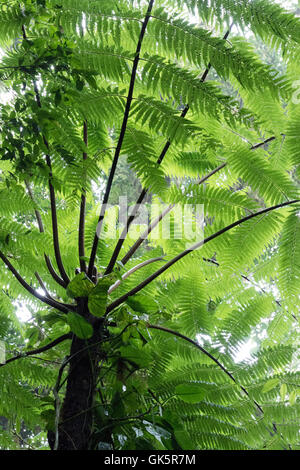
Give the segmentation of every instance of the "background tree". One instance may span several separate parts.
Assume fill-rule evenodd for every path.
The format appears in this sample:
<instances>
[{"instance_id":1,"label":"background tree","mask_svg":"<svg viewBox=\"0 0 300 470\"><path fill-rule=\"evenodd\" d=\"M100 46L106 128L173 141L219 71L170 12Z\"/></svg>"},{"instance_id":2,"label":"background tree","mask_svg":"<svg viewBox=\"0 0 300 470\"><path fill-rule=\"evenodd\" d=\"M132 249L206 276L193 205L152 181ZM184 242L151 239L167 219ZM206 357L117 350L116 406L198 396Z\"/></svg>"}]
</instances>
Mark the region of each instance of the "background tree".
<instances>
[{"instance_id":1,"label":"background tree","mask_svg":"<svg viewBox=\"0 0 300 470\"><path fill-rule=\"evenodd\" d=\"M295 83L299 76L300 23L295 14L286 12L279 4L265 0L240 1L228 0L143 1L11 0L0 3L1 79L10 94L10 100L1 106L0 256L1 260L0 333L7 346L7 362L0 367L2 428L0 442L1 448L27 447L62 449L299 449L299 381L298 363L299 327L299 113ZM174 205L205 204L205 238L187 247L188 239L177 235L186 224L174 216ZM118 240L106 236L115 210L105 206L125 194L137 197L122 234ZM163 202L161 213L140 228L147 233L147 243L132 230L143 201ZM256 352L242 362L236 357L250 337L255 338ZM26 324L19 321L15 312L16 301L26 306L32 316ZM251 34L260 42L264 61L243 37ZM171 238L157 231L169 217ZM276 51L278 66L271 66L266 51ZM196 212L190 209L189 220L195 220Z\"/></svg>"}]
</instances>

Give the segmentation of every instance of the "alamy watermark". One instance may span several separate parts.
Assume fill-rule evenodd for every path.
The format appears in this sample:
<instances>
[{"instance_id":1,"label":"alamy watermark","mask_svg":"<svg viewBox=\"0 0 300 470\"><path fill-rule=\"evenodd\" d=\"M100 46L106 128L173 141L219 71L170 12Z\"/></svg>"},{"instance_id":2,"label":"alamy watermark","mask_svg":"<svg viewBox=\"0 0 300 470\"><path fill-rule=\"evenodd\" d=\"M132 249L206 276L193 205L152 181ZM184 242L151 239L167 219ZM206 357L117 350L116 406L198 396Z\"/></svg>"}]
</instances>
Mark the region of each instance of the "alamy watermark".
<instances>
[{"instance_id":1,"label":"alamy watermark","mask_svg":"<svg viewBox=\"0 0 300 470\"><path fill-rule=\"evenodd\" d=\"M204 204L175 204L169 205L162 203L149 203L130 206L128 204L127 197L120 197L118 205L112 205L108 204L100 210L105 214L105 219L101 220L97 227L97 235L101 240L116 239L123 239L128 238L134 240L138 238L154 240L184 240L186 249L192 244L202 241L204 237Z\"/></svg>"}]
</instances>

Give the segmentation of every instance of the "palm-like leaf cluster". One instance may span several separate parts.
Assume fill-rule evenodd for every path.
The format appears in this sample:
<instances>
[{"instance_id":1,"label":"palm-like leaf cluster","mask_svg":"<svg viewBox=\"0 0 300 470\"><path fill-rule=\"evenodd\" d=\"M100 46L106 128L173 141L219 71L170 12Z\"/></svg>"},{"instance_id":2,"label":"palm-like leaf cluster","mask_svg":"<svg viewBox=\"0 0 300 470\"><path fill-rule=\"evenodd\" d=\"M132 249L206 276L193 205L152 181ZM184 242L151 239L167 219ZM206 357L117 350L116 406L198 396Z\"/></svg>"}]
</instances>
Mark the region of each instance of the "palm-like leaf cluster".
<instances>
[{"instance_id":1,"label":"palm-like leaf cluster","mask_svg":"<svg viewBox=\"0 0 300 470\"><path fill-rule=\"evenodd\" d=\"M293 100L293 83L299 71L300 21L271 0L150 1L6 0L0 6L0 42L4 52L0 67L0 80L11 93L11 100L0 108L0 253L1 257L0 336L6 342L8 363L0 368L1 394L0 416L7 418L0 437L1 448L14 448L22 425L28 427L30 444L44 449L46 433L57 432L58 395L63 400L69 368L59 366L69 351L69 342L61 341L52 348L38 351L62 336L90 339L85 319L76 317L81 298L89 298L90 313L104 319L105 334L101 341L102 354L93 406L93 425L89 447L101 449L299 449L299 322L300 232L299 209L299 110ZM104 209L118 176L118 168L123 161L128 163L142 191L137 201L165 203L145 241L134 245L139 236L131 216L128 223L129 233L125 240L96 236L96 225L104 236L114 218L113 209ZM188 240L178 235L185 226L173 214L186 204L204 204L204 240L192 249L186 247ZM251 33L276 50L287 72L284 76L261 59L249 42L240 36ZM26 325L18 321L14 307L18 301L25 305L32 316ZM257 347L249 359L239 360L238 356L250 337ZM160 228L167 219L172 230L167 240ZM21 349L24 357L13 358ZM196 216L190 208L190 221Z\"/></svg>"}]
</instances>

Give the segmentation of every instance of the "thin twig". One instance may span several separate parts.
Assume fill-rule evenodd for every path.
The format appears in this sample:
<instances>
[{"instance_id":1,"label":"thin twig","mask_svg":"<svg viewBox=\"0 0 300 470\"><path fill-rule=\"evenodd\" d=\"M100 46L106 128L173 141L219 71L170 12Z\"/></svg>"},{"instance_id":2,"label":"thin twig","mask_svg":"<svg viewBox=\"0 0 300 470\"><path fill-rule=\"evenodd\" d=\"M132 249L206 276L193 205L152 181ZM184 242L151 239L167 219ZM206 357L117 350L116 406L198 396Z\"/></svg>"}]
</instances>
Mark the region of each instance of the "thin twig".
<instances>
[{"instance_id":1,"label":"thin twig","mask_svg":"<svg viewBox=\"0 0 300 470\"><path fill-rule=\"evenodd\" d=\"M241 275L242 278L253 285L255 287L261 290L262 293L267 294L267 291L263 288L250 279L246 276L245 275ZM283 308L283 307L280 301L274 298L274 302L281 308ZM295 319L298 323L299 322L298 318L292 313L289 314L293 317L294 321Z\"/></svg>"},{"instance_id":2,"label":"thin twig","mask_svg":"<svg viewBox=\"0 0 300 470\"><path fill-rule=\"evenodd\" d=\"M44 228L41 216L39 210L35 209L35 214L37 221L39 229L39 232L42 233L44 232ZM30 198L31 199L34 204L35 202L34 197L29 183L26 179L25 181L25 185Z\"/></svg>"},{"instance_id":3,"label":"thin twig","mask_svg":"<svg viewBox=\"0 0 300 470\"><path fill-rule=\"evenodd\" d=\"M55 302L58 302L60 306L64 306L65 307L69 310L75 311L77 310L75 305L65 303L61 302L58 301L53 298L48 291L43 281L37 272L35 272L35 275L41 287L45 292L46 296L47 297Z\"/></svg>"},{"instance_id":4,"label":"thin twig","mask_svg":"<svg viewBox=\"0 0 300 470\"><path fill-rule=\"evenodd\" d=\"M251 149L252 150L254 150L261 147L270 142L276 139L276 138L277 137L273 136L267 139L262 142L252 146Z\"/></svg>"},{"instance_id":5,"label":"thin twig","mask_svg":"<svg viewBox=\"0 0 300 470\"><path fill-rule=\"evenodd\" d=\"M19 440L19 444L22 445L28 446L29 449L33 450L37 450L36 448L24 440L20 434L19 434L14 430L12 430L12 434L18 438Z\"/></svg>"}]
</instances>

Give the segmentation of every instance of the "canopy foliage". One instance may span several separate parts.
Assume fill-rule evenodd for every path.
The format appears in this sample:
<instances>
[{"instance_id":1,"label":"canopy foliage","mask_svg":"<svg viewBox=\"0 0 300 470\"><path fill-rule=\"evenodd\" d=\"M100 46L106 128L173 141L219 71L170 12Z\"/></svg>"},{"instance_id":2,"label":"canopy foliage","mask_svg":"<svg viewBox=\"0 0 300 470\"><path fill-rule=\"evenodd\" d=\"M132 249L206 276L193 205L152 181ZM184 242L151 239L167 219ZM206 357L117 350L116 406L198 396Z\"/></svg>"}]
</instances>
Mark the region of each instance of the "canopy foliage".
<instances>
[{"instance_id":1,"label":"canopy foliage","mask_svg":"<svg viewBox=\"0 0 300 470\"><path fill-rule=\"evenodd\" d=\"M1 86L8 99L0 105L0 307L0 338L6 346L6 364L1 364L0 448L35 448L142 449L299 449L300 395L299 355L300 221L299 217L300 117L297 88L300 74L300 19L271 0L22 0L2 0L0 7ZM147 224L136 226L137 205L127 220L129 234L117 240L110 231L115 212L105 204L125 195L132 201L161 204L161 211ZM187 235L179 236L188 218L198 230L195 206L204 204L204 239L192 244ZM70 395L83 392L84 374L91 374L85 408L80 405L70 413ZM275 66L253 47L252 37L277 58ZM86 417L85 426L67 438L70 422ZM255 346L248 358L238 359L250 338ZM18 320L18 305L31 314L27 322ZM160 229L166 220L170 226L169 238ZM83 371L83 361L90 360L90 369ZM189 204L184 220L177 216ZM147 240L139 236L146 230Z\"/></svg>"}]
</instances>

